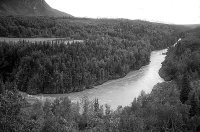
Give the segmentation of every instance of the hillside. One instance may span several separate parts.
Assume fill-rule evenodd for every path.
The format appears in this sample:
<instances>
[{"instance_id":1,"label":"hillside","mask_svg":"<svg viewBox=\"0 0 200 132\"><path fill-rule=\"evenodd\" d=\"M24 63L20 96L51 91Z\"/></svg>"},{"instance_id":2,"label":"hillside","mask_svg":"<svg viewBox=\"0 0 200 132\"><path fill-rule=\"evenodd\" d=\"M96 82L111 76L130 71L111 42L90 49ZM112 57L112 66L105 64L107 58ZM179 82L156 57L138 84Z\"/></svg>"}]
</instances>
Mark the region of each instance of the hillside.
<instances>
[{"instance_id":1,"label":"hillside","mask_svg":"<svg viewBox=\"0 0 200 132\"><path fill-rule=\"evenodd\" d=\"M117 19L99 19L77 18L64 18L42 17L26 17L2 16L0 19L0 36L9 37L62 37L74 40L84 40L84 43L75 43L70 45L60 44L40 43L40 42L33 44L26 42L20 42L13 45L12 43L0 43L0 55L5 56L0 66L0 75L5 83L8 80L16 81L19 90L31 94L48 93L67 93L79 91L101 84L109 80L125 76L130 71L138 69L149 63L150 55L151 51L165 48L175 43L177 40L179 30L176 26L149 22L137 20ZM30 71L26 69L35 69ZM38 83L39 79L41 83Z\"/></svg>"},{"instance_id":2,"label":"hillside","mask_svg":"<svg viewBox=\"0 0 200 132\"><path fill-rule=\"evenodd\" d=\"M95 39L98 37L104 37L102 38L111 37L116 37L122 39L134 40L134 41L138 40L143 39L149 40L152 46L156 49L160 49L165 48L172 44L170 37L172 36L174 37L173 42L177 41L177 36L180 32L179 27L172 25L153 23L145 21L134 20L120 19L100 19L78 18L63 18L41 17L24 17L2 16L0 19L0 37L23 37L27 38L34 37L57 37L74 39L78 40Z\"/></svg>"},{"instance_id":3,"label":"hillside","mask_svg":"<svg viewBox=\"0 0 200 132\"><path fill-rule=\"evenodd\" d=\"M72 15L59 11L50 7L45 1L46 0L1 0L0 3L0 15L14 15L31 16L46 16L63 17L72 17Z\"/></svg>"}]
</instances>

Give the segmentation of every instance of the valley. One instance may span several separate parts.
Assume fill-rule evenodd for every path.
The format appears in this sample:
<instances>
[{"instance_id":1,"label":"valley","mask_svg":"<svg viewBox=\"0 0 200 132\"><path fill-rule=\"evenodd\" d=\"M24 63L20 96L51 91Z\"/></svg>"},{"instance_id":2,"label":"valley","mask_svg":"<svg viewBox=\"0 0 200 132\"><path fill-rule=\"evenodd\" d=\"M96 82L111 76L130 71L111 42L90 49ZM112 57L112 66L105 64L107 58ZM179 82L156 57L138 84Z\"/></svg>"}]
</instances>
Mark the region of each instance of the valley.
<instances>
[{"instance_id":1,"label":"valley","mask_svg":"<svg viewBox=\"0 0 200 132\"><path fill-rule=\"evenodd\" d=\"M174 2L167 5L154 1L134 4L136 8L132 5L123 7L121 4L126 5L131 1L122 2L119 7L117 16L126 11L126 15L130 17L135 15L143 19L107 18L85 18L77 17L53 8L44 0L0 0L0 132L196 132L200 131L200 31L199 24L169 24L172 18L181 18L181 14L185 11L184 6L180 5L173 6ZM79 14L83 6L85 11L87 6L91 13L95 13L95 1L87 5L85 0L79 7L80 1L73 5L69 5L70 1L58 1L48 0L59 4L62 2L60 6L65 6L64 10L76 7ZM187 3L187 11L179 22L183 23L190 20L195 14L196 4L189 9L190 3ZM171 13L169 18L164 23L160 23L162 20L155 21L154 18L145 19L145 9L147 17L156 15L167 17L166 13ZM106 15L112 12L116 13L114 4L119 4L116 0L112 6L108 3L97 13L102 13L108 4L109 10ZM162 5L168 7L166 11L162 12ZM175 16L176 12L172 12L174 6L179 15ZM156 8L152 15L147 14L152 12ZM143 4L141 8L137 5ZM133 9L137 9L139 11L132 11Z\"/></svg>"}]
</instances>

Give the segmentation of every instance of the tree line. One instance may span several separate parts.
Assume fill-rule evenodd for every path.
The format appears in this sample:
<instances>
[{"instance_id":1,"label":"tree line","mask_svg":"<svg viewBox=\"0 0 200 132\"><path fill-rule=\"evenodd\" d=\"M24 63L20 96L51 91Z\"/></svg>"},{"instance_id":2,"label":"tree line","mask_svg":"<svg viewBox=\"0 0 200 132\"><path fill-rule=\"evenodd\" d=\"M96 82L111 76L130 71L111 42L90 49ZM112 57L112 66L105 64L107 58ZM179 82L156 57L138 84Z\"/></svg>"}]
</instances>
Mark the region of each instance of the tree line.
<instances>
[{"instance_id":1,"label":"tree line","mask_svg":"<svg viewBox=\"0 0 200 132\"><path fill-rule=\"evenodd\" d=\"M82 132L98 131L109 132L117 132L140 131L148 132L149 131L182 131L195 132L199 131L200 122L198 104L199 104L197 96L192 95L191 104L180 102L180 91L175 81L165 82L156 85L150 94L147 94L143 91L139 97L134 99L130 106L123 107L119 106L116 110L112 110L109 105L100 106L98 99L91 101L84 97L80 103L72 103L67 97L63 98L58 98L52 101L48 100L44 101L39 100L35 100L33 104L29 104L29 98L24 98L19 92L15 90L17 86L15 83L11 83L1 84L1 89L3 89L0 95L0 126L2 131L7 132L19 132L17 131L26 132L28 131L33 132L63 132L67 131ZM199 88L200 84L198 80L191 88Z\"/></svg>"},{"instance_id":2,"label":"tree line","mask_svg":"<svg viewBox=\"0 0 200 132\"><path fill-rule=\"evenodd\" d=\"M124 76L131 70L139 69L140 67L149 63L149 59L151 51L151 46L148 41L140 40L142 41L134 41L122 40L111 38L100 38L96 40L88 40L82 43L63 44L59 44L47 42L40 42L32 43L24 41L16 43L8 43L4 42L0 43L0 53L2 57L0 68L1 74L1 78L4 82L8 81L12 81L16 82L18 89L29 94L50 93L66 93L80 91L94 86L102 83L108 80Z\"/></svg>"},{"instance_id":3,"label":"tree line","mask_svg":"<svg viewBox=\"0 0 200 132\"><path fill-rule=\"evenodd\" d=\"M124 20L107 20L73 19L68 19L44 18L47 19L55 19L64 23L69 20L79 22L80 25L91 26L96 28L101 24L101 28L110 26L117 25L118 21L124 26L119 32L109 29L109 33L105 35L97 34L98 29L93 31L88 38L84 39L83 43L62 44L45 42L36 42L34 43L22 41L16 43L12 42L0 42L0 76L1 80L0 91L0 131L9 132L28 132L47 132L81 131L85 132L94 131L122 132L137 131L200 131L199 105L200 95L199 88L200 84L199 80L200 70L199 68L200 60L199 46L200 42L197 29L191 31L185 34L183 39L174 47L170 47L165 60L160 71L160 76L167 81L156 85L149 95L142 91L139 97L134 99L130 106L123 107L119 106L116 110L111 110L109 105L102 106L97 99L90 101L84 98L81 103L73 103L67 98L63 98L42 102L40 100L36 101L32 104L19 91L23 91L30 94L47 93L65 93L83 90L102 83L107 80L124 76L128 72L139 68L149 63L151 50L160 49L174 43L175 36L169 32L161 24L153 25L157 28L150 31L151 27L143 29L139 26L138 33L135 33L130 24L132 22ZM151 24L144 22L139 22L138 24L152 26ZM124 31L124 37L114 34ZM140 37L139 32L143 32ZM115 23L112 25L111 21ZM95 34L92 38L93 33Z\"/></svg>"},{"instance_id":4,"label":"tree line","mask_svg":"<svg viewBox=\"0 0 200 132\"><path fill-rule=\"evenodd\" d=\"M46 42L30 42L22 41L15 43L0 42L0 52L1 60L0 65L1 79L4 83L8 81L16 83L19 90L30 94L47 93L66 93L80 91L94 86L102 83L108 80L125 76L129 71L138 69L144 65L148 64L151 51L165 48L174 43L177 37L178 30L175 26L163 24L159 24L142 21L134 21L122 19L98 19L76 18L65 18L43 17L24 17L4 16L0 16L0 28L2 32L1 36L9 37L9 35L16 37L53 37L64 37L70 39L80 39L85 41L65 44ZM43 31L51 33L46 36L43 36ZM63 30L61 34L55 33L60 30ZM16 29L19 34L14 34ZM75 33L79 37L74 37ZM23 30L19 29L24 26ZM67 35L66 32L70 32ZM31 29L30 32L27 30Z\"/></svg>"},{"instance_id":5,"label":"tree line","mask_svg":"<svg viewBox=\"0 0 200 132\"><path fill-rule=\"evenodd\" d=\"M164 78L167 81L175 81L177 86L177 88L180 92L179 98L182 103L190 107L188 111L188 118L196 121L195 124L194 128L196 128L192 131L199 131L200 129L200 125L198 122L200 118L199 115L200 106L199 108L200 101L199 103L200 95L199 90L200 82L199 84L200 72L200 43L199 28L198 28L191 30L186 33L184 38L174 47L169 48L166 59L165 60L162 65L162 67L159 72L160 76Z\"/></svg>"},{"instance_id":6,"label":"tree line","mask_svg":"<svg viewBox=\"0 0 200 132\"><path fill-rule=\"evenodd\" d=\"M42 17L36 17L32 16L28 17L16 16L0 16L0 36L3 37L26 37L24 38L31 37L62 37L66 38L79 40L94 39L99 37L116 37L122 39L126 39L135 41L137 40L146 39L150 41L151 45L155 47L155 49L159 49L167 47L173 42L177 40L177 36L180 31L180 27L173 25L162 24L154 23L143 21L136 20L116 19L100 19L78 18L68 18ZM173 35L174 39L171 39Z\"/></svg>"}]
</instances>

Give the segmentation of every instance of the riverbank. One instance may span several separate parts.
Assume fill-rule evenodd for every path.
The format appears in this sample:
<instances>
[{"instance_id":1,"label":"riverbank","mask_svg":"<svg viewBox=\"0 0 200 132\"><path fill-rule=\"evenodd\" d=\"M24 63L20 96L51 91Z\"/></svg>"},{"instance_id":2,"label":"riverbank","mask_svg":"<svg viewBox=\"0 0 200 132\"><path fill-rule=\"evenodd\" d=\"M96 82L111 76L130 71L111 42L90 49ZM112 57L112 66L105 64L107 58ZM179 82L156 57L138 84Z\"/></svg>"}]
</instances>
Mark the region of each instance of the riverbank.
<instances>
[{"instance_id":1,"label":"riverbank","mask_svg":"<svg viewBox=\"0 0 200 132\"><path fill-rule=\"evenodd\" d=\"M154 85L158 83L163 82L163 80L158 74L158 72L165 57L166 56L162 54L167 52L167 49L166 49L158 51L154 51L151 53L150 62L148 65L144 66L138 70L129 72L125 77L113 80L108 81L104 83L101 85L96 86L92 89L87 89L83 91L67 94L42 94L35 96L28 96L27 99L32 100L37 99L43 101L47 99L52 101L57 98L63 97L67 97L74 102L80 101L83 97L88 97L89 100L93 100L98 97L100 104L108 104L110 105L112 109L116 109L119 105L124 106L126 106L130 104L133 100L133 99L139 95L141 91L145 91L146 93L150 93Z\"/></svg>"}]
</instances>

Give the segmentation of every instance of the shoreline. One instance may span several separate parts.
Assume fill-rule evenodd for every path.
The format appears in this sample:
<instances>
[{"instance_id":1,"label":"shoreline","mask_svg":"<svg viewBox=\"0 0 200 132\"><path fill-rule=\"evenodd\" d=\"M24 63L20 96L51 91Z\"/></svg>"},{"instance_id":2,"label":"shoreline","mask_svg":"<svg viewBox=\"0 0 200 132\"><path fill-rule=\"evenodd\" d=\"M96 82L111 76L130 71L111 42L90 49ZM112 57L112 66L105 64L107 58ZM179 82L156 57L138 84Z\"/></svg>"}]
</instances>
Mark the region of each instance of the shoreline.
<instances>
[{"instance_id":1,"label":"shoreline","mask_svg":"<svg viewBox=\"0 0 200 132\"><path fill-rule=\"evenodd\" d=\"M144 80L144 77L147 71L151 65L150 66L151 60L150 63L144 66L143 66L138 70L134 70L129 72L123 77L116 79L109 80L105 82L100 85L94 86L94 88L90 89L86 89L82 91L78 92L67 93L61 94L43 94L33 95L29 95L25 93L26 99L33 103L37 100L44 102L47 100L51 101L52 103L55 99L60 98L67 97L74 103L80 102L83 97L88 97L88 98L91 102L94 98L98 98L101 104L107 104L111 105L112 107L112 103L113 99L118 98L118 96L116 93L116 97L112 96L106 98L111 98L111 100L107 100L106 103L105 102L104 97L102 99L102 96L105 96L109 93L113 95L115 95L114 93L119 90L123 93L123 92L127 92L127 89L135 93L137 98L139 94L142 91L141 88L136 88L132 89L131 90L129 85L128 88L124 89L124 86L121 87L117 86L115 89L113 85L121 85L122 84L127 85L127 80L130 81L135 81L137 84L138 86L138 83L142 84ZM158 56L162 55L163 56L162 52L167 52L167 49L163 49L163 50L152 51L151 54L151 56ZM155 86L158 82L151 87L151 85L147 88L146 89L149 93L149 89L151 91L154 85ZM129 100L129 99L130 94L125 100ZM157 61L156 58L152 61ZM145 81L146 79L150 76L146 77L145 76ZM136 84L133 84L133 88L135 85ZM132 100L135 98L131 98ZM162 80L161 78L160 82Z\"/></svg>"}]
</instances>

